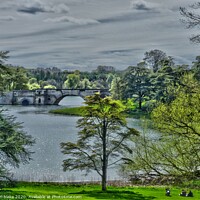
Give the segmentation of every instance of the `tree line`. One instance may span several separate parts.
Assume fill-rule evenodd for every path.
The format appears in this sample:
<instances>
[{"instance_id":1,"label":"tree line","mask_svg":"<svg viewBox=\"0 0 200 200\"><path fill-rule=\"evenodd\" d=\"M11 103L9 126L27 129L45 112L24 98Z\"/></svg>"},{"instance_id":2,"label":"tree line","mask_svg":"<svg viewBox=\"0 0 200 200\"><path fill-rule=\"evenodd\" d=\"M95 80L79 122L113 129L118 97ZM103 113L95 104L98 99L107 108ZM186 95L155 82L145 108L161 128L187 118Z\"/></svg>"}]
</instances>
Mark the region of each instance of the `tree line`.
<instances>
[{"instance_id":1,"label":"tree line","mask_svg":"<svg viewBox=\"0 0 200 200\"><path fill-rule=\"evenodd\" d=\"M145 53L143 61L134 66L130 66L126 69L121 71L109 66L98 66L97 69L90 72L82 72L77 70L73 71L61 70L55 67L51 68L46 68L26 69L22 67L15 67L4 64L3 60L8 58L8 52L1 52L1 62L0 91L9 91L17 89L28 89L32 90L39 89L57 89L55 88L64 89L110 89L111 95L113 99L117 99L134 104L132 106L142 110L147 110L154 106L154 102L158 101L167 102L171 101L174 98L170 91L169 85L173 84L174 87L178 87L180 83L180 79L184 74L193 73L196 79L200 80L200 56L197 56L195 61L192 64L192 66L184 65L176 65L172 57L167 55L163 51L155 49Z\"/></svg>"}]
</instances>

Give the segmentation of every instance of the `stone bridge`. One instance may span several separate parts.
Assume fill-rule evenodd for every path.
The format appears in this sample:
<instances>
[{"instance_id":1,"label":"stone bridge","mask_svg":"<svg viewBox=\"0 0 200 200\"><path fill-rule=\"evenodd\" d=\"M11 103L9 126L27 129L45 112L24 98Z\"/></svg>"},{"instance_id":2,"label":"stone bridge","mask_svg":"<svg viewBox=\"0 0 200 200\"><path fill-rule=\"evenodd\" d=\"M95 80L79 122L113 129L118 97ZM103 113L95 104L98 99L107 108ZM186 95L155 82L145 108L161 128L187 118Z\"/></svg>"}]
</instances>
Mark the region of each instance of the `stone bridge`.
<instances>
[{"instance_id":1,"label":"stone bridge","mask_svg":"<svg viewBox=\"0 0 200 200\"><path fill-rule=\"evenodd\" d=\"M6 93L2 93L0 96L0 105L58 105L59 103L64 97L69 96L79 96L83 98L87 97L85 96L90 96L96 93L101 93L99 94L103 96L102 97L110 95L108 89L39 89L37 90L15 90L11 92Z\"/></svg>"}]
</instances>

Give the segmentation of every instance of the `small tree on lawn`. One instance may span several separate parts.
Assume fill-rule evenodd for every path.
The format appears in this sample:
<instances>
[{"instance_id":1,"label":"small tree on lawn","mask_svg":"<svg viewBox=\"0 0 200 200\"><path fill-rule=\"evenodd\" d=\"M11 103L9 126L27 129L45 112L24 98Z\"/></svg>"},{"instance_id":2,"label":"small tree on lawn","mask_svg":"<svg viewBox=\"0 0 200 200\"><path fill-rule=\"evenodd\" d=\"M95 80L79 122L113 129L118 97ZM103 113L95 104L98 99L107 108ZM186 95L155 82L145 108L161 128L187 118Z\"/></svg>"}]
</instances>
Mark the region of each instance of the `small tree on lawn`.
<instances>
[{"instance_id":1,"label":"small tree on lawn","mask_svg":"<svg viewBox=\"0 0 200 200\"><path fill-rule=\"evenodd\" d=\"M102 190L106 192L107 176L107 168L121 161L121 154L123 150L128 148L126 141L130 135L138 135L138 131L132 128L127 128L127 123L125 117L123 113L125 108L119 101L113 100L109 97L101 98L99 94L95 94L94 96L87 97L85 104L84 113L84 117L78 120L77 126L80 130L78 134L78 139L76 143L66 142L68 143L61 143L62 152L68 156L63 162L63 167L64 171L69 170L86 170L86 172L91 172L89 171L94 170L101 176L102 184Z\"/></svg>"}]
</instances>

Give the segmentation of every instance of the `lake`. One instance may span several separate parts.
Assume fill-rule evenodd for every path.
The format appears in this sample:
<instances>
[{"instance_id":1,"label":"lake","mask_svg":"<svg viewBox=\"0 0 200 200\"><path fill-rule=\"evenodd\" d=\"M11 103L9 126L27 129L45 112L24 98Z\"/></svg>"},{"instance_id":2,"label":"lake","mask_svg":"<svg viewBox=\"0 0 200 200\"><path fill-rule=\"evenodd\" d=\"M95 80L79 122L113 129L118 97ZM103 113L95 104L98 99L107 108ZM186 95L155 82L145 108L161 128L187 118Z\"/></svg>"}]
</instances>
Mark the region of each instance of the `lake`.
<instances>
[{"instance_id":1,"label":"lake","mask_svg":"<svg viewBox=\"0 0 200 200\"><path fill-rule=\"evenodd\" d=\"M99 181L101 180L99 176L96 172L91 173L86 176L84 175L84 171L71 171L63 172L62 167L62 161L67 157L61 153L60 143L69 141L72 142L76 142L78 129L76 127L76 123L79 117L71 116L66 116L56 115L48 113L49 110L59 107L57 106L5 106L2 108L7 108L9 114L16 116L18 122L23 122L24 130L35 138L36 143L32 148L31 146L31 151L36 152L32 155L32 159L29 164L22 165L18 168L12 169L11 170L16 180L31 181L54 181L63 182L86 181ZM71 107L78 106L82 105L83 101L80 97L65 97L60 103L60 107L65 106ZM122 179L117 173L117 169L108 169L108 180L117 180ZM138 126L137 120L132 119L128 119L130 125L134 122L135 126Z\"/></svg>"}]
</instances>

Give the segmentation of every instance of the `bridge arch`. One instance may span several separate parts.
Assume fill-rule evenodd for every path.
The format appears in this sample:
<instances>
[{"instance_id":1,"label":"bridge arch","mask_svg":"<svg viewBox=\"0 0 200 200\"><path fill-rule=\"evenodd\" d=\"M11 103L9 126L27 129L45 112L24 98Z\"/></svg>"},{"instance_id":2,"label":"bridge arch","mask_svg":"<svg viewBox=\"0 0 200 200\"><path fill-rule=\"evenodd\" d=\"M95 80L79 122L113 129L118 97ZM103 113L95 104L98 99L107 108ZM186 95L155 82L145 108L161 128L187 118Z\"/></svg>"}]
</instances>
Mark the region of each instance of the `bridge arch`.
<instances>
[{"instance_id":1,"label":"bridge arch","mask_svg":"<svg viewBox=\"0 0 200 200\"><path fill-rule=\"evenodd\" d=\"M71 95L63 95L59 97L55 100L54 105L58 105L62 99L63 100L65 97L69 96L73 96ZM74 94L74 96L75 96L75 95Z\"/></svg>"},{"instance_id":2,"label":"bridge arch","mask_svg":"<svg viewBox=\"0 0 200 200\"><path fill-rule=\"evenodd\" d=\"M67 95L63 96L56 100L55 104L54 105L69 106L77 106L81 105L85 101L83 97L79 96L76 96Z\"/></svg>"},{"instance_id":3,"label":"bridge arch","mask_svg":"<svg viewBox=\"0 0 200 200\"><path fill-rule=\"evenodd\" d=\"M82 98L84 100L86 96L90 96L96 93L100 93L102 97L109 96L110 94L107 89L71 89L73 90L65 89L60 89L62 90L57 90L58 94L57 92L56 98L53 103L53 105L58 105L60 101L64 98L68 96L78 96Z\"/></svg>"},{"instance_id":4,"label":"bridge arch","mask_svg":"<svg viewBox=\"0 0 200 200\"><path fill-rule=\"evenodd\" d=\"M30 101L28 99L24 98L23 100L22 98L21 105L26 106L30 105Z\"/></svg>"}]
</instances>

